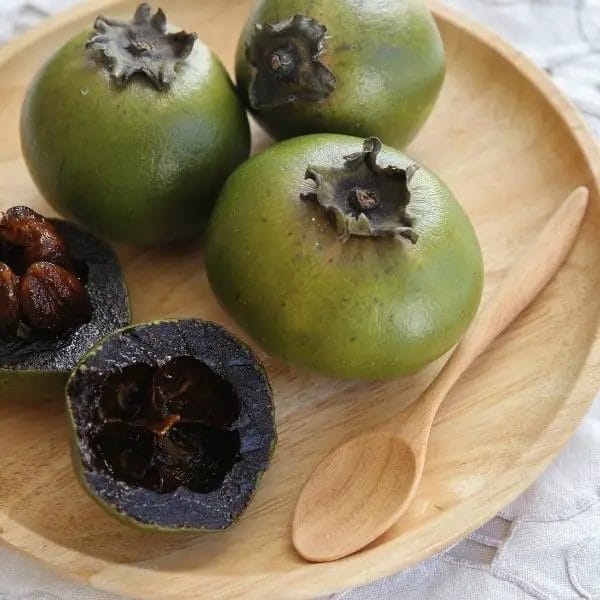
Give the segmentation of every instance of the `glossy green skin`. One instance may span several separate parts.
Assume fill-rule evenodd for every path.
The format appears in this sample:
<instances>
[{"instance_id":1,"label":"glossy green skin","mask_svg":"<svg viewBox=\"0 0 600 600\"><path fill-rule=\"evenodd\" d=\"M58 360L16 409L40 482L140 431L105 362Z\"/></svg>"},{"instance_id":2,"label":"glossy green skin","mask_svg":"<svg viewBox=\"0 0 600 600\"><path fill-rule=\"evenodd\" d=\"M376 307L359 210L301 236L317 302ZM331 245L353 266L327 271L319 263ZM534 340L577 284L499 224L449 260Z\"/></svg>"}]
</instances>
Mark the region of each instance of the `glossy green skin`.
<instances>
[{"instance_id":1,"label":"glossy green skin","mask_svg":"<svg viewBox=\"0 0 600 600\"><path fill-rule=\"evenodd\" d=\"M115 241L147 245L164 243L198 234L207 218L224 180L249 154L249 127L245 111L223 66L207 47L197 40L191 55L179 68L177 79L168 91L158 91L143 75L138 75L121 88L117 88L104 66L92 62L84 46L91 33L87 32L74 38L59 50L42 69L30 87L23 106L21 120L21 139L25 160L39 189L52 206L62 214L79 221L98 234Z\"/></svg>"},{"instance_id":2,"label":"glossy green skin","mask_svg":"<svg viewBox=\"0 0 600 600\"><path fill-rule=\"evenodd\" d=\"M445 64L443 44L431 14L422 0L263 0L254 11L242 33L237 50L236 75L239 88L246 97L254 68L246 61L245 48L257 23L277 23L299 13L316 19L328 29L327 51L320 60L335 74L337 81L334 92L321 102L297 102L280 107L260 110L255 116L270 134L279 139L311 133L326 132L350 134L363 137L378 136L384 143L400 148L407 144L419 131L433 108L444 78Z\"/></svg>"},{"instance_id":3,"label":"glossy green skin","mask_svg":"<svg viewBox=\"0 0 600 600\"><path fill-rule=\"evenodd\" d=\"M424 167L418 170L411 181L411 199L408 208L416 220L414 228L420 236L415 246L402 239L352 237L344 245L320 207L299 198L307 190L304 176L307 166L341 165L343 156L362 149L362 140L348 136L322 134L296 138L277 145L248 160L229 178L216 205L209 225L206 252L207 272L214 291L228 311L268 352L286 361L332 376L370 379L391 378L415 372L456 344L473 318L480 301L483 279L482 257L476 235L465 213L445 185ZM385 146L377 163L405 168L411 161L400 152Z\"/></svg>"}]
</instances>

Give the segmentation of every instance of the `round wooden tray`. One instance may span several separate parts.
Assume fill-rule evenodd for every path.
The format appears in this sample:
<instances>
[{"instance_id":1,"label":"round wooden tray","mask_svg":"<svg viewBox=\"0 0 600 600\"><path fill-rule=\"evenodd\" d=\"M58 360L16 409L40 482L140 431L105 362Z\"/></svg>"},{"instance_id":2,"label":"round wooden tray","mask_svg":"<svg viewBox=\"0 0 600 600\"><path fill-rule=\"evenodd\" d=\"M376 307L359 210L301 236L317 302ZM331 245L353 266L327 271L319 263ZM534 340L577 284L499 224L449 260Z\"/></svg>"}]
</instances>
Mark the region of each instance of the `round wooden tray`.
<instances>
[{"instance_id":1,"label":"round wooden tray","mask_svg":"<svg viewBox=\"0 0 600 600\"><path fill-rule=\"evenodd\" d=\"M81 491L71 472L63 402L0 406L0 530L3 541L69 575L101 588L140 598L166 599L261 598L307 598L364 583L407 567L444 548L484 522L526 488L550 462L584 414L599 386L600 251L599 152L572 106L556 90L545 75L491 33L436 4L435 10L447 49L449 71L440 102L422 134L408 151L443 177L464 204L480 236L486 263L486 295L491 292L505 269L569 191L583 183L591 189L591 205L578 243L563 269L541 296L471 369L449 396L435 423L422 487L407 516L384 538L365 551L331 564L308 564L294 553L289 536L294 501L309 472L330 449L352 434L385 419L418 395L440 365L405 380L383 383L359 383L328 380L301 373L265 357L274 384L280 440L272 467L261 483L256 499L238 524L228 532L197 537L139 533L111 519ZM49 213L30 181L19 151L18 118L25 87L43 60L72 34L92 23L96 13L127 14L136 3L94 0L26 35L0 50L0 209L20 202ZM199 316L236 328L213 298L203 271L201 250L196 244L149 251L118 249L128 278L136 322L162 317ZM195 31L231 66L238 32L252 4L251 0L168 0L170 20ZM255 128L255 147L265 146L267 139Z\"/></svg>"}]
</instances>

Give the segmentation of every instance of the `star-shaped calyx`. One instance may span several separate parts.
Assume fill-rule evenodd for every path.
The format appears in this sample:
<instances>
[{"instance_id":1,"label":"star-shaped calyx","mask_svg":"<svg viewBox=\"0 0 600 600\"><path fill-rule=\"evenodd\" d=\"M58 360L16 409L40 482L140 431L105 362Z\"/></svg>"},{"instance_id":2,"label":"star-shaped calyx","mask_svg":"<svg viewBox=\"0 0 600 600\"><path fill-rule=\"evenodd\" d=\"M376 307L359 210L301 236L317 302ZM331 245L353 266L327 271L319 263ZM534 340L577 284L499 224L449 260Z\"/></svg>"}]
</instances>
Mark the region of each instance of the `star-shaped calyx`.
<instances>
[{"instance_id":1,"label":"star-shaped calyx","mask_svg":"<svg viewBox=\"0 0 600 600\"><path fill-rule=\"evenodd\" d=\"M246 48L246 57L255 69L249 88L249 98L252 108L259 109L281 106L298 101L313 102L324 100L334 91L336 82L333 73L322 64L320 59L325 50L327 28L314 19L298 14L291 18L275 24L257 24L252 37Z\"/></svg>"},{"instance_id":2,"label":"star-shaped calyx","mask_svg":"<svg viewBox=\"0 0 600 600\"><path fill-rule=\"evenodd\" d=\"M164 12L160 8L153 16L151 8L147 3L139 5L132 20L128 22L98 16L94 26L95 30L86 46L106 64L113 79L119 86L123 86L134 75L139 73L145 75L156 88L161 89L168 88L176 78L176 67L190 55L198 35L182 31L171 33L167 32L167 20Z\"/></svg>"},{"instance_id":3,"label":"star-shaped calyx","mask_svg":"<svg viewBox=\"0 0 600 600\"><path fill-rule=\"evenodd\" d=\"M419 165L411 165L405 169L390 165L384 168L377 164L377 158L382 148L381 141L374 136L364 140L362 151L344 157L344 164L340 167L309 167L306 172L306 178L312 180L315 185L314 191L302 196L304 200L318 204L333 220L341 241L347 241L350 236L374 237L393 236L404 238L415 244L419 238L413 227L414 219L407 210L411 195L408 185Z\"/></svg>"}]
</instances>

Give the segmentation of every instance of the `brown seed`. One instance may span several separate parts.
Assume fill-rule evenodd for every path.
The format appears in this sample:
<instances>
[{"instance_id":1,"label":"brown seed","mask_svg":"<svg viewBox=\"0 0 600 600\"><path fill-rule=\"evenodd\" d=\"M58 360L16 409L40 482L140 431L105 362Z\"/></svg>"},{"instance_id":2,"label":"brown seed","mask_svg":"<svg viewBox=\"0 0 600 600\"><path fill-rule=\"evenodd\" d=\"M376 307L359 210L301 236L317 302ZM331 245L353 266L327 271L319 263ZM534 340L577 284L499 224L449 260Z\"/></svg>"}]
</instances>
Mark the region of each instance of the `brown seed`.
<instances>
[{"instance_id":1,"label":"brown seed","mask_svg":"<svg viewBox=\"0 0 600 600\"><path fill-rule=\"evenodd\" d=\"M92 310L89 296L86 289L78 278L65 269L57 265L46 262L36 262L30 266L19 282L19 297L24 321L34 330L58 334L78 326L90 320Z\"/></svg>"},{"instance_id":2,"label":"brown seed","mask_svg":"<svg viewBox=\"0 0 600 600\"><path fill-rule=\"evenodd\" d=\"M26 206L17 206L8 210L2 217L0 221L0 236L6 245L21 248L22 254L17 267L23 272L27 267L35 262L50 262L61 266L75 274L76 270L74 263L66 244L62 237L51 222Z\"/></svg>"},{"instance_id":3,"label":"brown seed","mask_svg":"<svg viewBox=\"0 0 600 600\"><path fill-rule=\"evenodd\" d=\"M0 262L0 334L5 333L14 329L20 319L20 308L18 294L18 278L5 263Z\"/></svg>"}]
</instances>

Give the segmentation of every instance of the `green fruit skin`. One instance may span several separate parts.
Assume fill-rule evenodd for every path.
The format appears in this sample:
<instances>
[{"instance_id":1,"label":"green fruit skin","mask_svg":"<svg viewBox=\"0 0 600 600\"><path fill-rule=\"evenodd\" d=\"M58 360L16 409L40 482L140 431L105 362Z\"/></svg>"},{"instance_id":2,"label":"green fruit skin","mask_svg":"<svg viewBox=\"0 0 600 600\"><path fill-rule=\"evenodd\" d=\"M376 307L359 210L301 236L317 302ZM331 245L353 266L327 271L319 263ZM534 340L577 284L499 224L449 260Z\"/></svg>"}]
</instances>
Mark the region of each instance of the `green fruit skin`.
<instances>
[{"instance_id":1,"label":"green fruit skin","mask_svg":"<svg viewBox=\"0 0 600 600\"><path fill-rule=\"evenodd\" d=\"M144 245L160 244L199 234L225 179L249 155L250 137L246 113L224 68L206 46L197 41L189 58L179 67L177 79L167 91L156 90L143 75L138 75L119 89L111 79L105 67L92 62L84 46L90 33L86 32L74 38L61 48L40 71L29 88L21 113L21 138L24 157L37 186L51 205L61 214L79 221L97 234L115 241Z\"/></svg>"},{"instance_id":2,"label":"green fruit skin","mask_svg":"<svg viewBox=\"0 0 600 600\"><path fill-rule=\"evenodd\" d=\"M337 82L334 92L321 102L295 102L284 106L256 111L255 117L271 135L279 139L311 133L328 132L349 134L363 137L377 136L385 143L398 148L404 147L420 130L434 106L444 79L445 63L443 43L430 11L422 0L262 0L251 16L239 40L236 63L236 77L241 93L247 95L254 69L246 59L245 50L257 23L277 23L299 13L316 19L328 29L327 49L321 60L335 75Z\"/></svg>"},{"instance_id":3,"label":"green fruit skin","mask_svg":"<svg viewBox=\"0 0 600 600\"><path fill-rule=\"evenodd\" d=\"M361 150L362 140L348 136L322 134L295 138L272 147L248 160L229 177L213 213L207 235L206 264L209 280L220 302L264 349L283 360L328 375L344 378L381 379L411 374L450 349L458 341L473 318L480 301L483 282L482 254L470 221L447 187L432 173L421 167L411 181L411 199L409 206L419 238L415 245L396 239L351 238L344 245L320 207L299 198L308 189L304 177L307 166L342 165L342 156ZM377 163L405 168L411 161L400 152L384 146Z\"/></svg>"}]
</instances>

